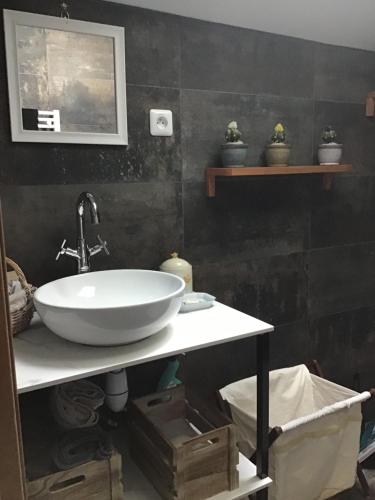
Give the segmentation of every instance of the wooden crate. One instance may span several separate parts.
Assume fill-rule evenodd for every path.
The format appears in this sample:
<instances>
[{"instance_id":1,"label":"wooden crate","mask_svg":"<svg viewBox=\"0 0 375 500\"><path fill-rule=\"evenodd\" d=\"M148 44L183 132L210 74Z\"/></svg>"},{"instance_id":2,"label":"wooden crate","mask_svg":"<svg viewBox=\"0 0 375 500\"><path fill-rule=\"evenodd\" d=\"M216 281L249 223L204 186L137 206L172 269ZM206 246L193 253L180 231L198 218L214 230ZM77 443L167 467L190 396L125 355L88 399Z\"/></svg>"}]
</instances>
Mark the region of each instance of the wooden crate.
<instances>
[{"instance_id":1,"label":"wooden crate","mask_svg":"<svg viewBox=\"0 0 375 500\"><path fill-rule=\"evenodd\" d=\"M174 389L147 396L134 401L130 405L130 437L131 453L135 461L152 483L164 500L203 500L222 491L238 488L238 452L235 428L233 424L223 416L208 410L202 412L201 405L199 411L187 401L184 386L179 386ZM210 412L210 422L206 417Z\"/></svg>"},{"instance_id":2,"label":"wooden crate","mask_svg":"<svg viewBox=\"0 0 375 500\"><path fill-rule=\"evenodd\" d=\"M123 500L124 496L122 480L121 455L115 451L110 459L91 461L87 463L73 468L67 471L61 471L49 474L27 483L28 500L32 500L104 500Z\"/></svg>"}]
</instances>

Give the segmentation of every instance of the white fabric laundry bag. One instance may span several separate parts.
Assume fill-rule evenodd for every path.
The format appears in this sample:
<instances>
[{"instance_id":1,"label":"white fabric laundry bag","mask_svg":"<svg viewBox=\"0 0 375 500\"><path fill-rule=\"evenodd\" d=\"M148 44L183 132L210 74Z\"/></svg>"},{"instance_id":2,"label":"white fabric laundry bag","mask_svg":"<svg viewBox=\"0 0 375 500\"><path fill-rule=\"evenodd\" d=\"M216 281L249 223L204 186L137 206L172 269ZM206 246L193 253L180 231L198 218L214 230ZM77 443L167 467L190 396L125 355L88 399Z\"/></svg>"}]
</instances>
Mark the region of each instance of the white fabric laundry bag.
<instances>
[{"instance_id":1,"label":"white fabric laundry bag","mask_svg":"<svg viewBox=\"0 0 375 500\"><path fill-rule=\"evenodd\" d=\"M269 500L321 500L326 499L354 485L359 448L361 421L361 402L371 397L369 392L358 393L311 374L305 365L300 365L270 372L270 427L281 427L282 433L270 447L270 465L269 474L273 481L269 494ZM256 376L230 384L220 390L221 397L229 403L234 421L238 428L240 451L250 458L256 448Z\"/></svg>"}]
</instances>

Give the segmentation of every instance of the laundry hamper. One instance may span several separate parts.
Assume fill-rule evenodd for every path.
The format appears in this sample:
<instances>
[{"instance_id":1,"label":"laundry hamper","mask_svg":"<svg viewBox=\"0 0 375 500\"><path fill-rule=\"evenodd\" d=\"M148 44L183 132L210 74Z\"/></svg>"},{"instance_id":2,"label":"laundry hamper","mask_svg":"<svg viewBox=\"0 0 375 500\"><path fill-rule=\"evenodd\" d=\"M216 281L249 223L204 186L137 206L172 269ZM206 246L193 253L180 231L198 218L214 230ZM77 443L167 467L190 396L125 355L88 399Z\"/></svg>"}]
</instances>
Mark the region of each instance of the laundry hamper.
<instances>
[{"instance_id":1,"label":"laundry hamper","mask_svg":"<svg viewBox=\"0 0 375 500\"><path fill-rule=\"evenodd\" d=\"M310 373L305 364L270 372L270 441L274 441L270 448L269 458L270 462L269 475L274 480L269 492L269 500L323 500L353 486L355 481L362 418L361 403L371 397L370 392L359 393L333 383ZM221 398L228 403L234 422L238 425L239 445L240 451L250 458L256 449L256 376L230 384L219 391Z\"/></svg>"}]
</instances>

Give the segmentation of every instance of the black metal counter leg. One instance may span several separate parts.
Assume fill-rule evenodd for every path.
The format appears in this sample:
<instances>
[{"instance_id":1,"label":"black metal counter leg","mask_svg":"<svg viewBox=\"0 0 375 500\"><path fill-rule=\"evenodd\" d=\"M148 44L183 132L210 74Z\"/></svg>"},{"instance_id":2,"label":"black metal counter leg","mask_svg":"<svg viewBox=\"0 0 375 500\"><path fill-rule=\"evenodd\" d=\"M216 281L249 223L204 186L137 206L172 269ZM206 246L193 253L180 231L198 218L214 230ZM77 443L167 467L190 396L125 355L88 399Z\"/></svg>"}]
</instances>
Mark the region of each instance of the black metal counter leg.
<instances>
[{"instance_id":1,"label":"black metal counter leg","mask_svg":"<svg viewBox=\"0 0 375 500\"><path fill-rule=\"evenodd\" d=\"M257 444L256 459L257 473L258 477L263 478L268 477L268 455L269 407L269 333L257 336ZM256 500L268 500L268 489L260 490L256 495Z\"/></svg>"}]
</instances>

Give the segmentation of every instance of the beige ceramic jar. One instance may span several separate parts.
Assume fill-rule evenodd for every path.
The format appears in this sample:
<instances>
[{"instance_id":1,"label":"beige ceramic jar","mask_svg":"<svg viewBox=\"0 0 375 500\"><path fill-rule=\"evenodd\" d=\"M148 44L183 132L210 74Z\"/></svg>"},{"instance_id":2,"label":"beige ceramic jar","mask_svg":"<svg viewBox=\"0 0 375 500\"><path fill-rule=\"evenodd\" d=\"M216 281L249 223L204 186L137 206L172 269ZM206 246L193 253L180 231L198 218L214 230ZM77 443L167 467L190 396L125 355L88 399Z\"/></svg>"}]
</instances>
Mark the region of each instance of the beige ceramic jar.
<instances>
[{"instance_id":1,"label":"beige ceramic jar","mask_svg":"<svg viewBox=\"0 0 375 500\"><path fill-rule=\"evenodd\" d=\"M185 293L189 293L193 291L193 286L192 265L184 259L179 258L177 253L175 252L171 254L171 258L163 262L160 266L160 271L170 273L176 275L180 277L185 281L186 285L185 289Z\"/></svg>"}]
</instances>

